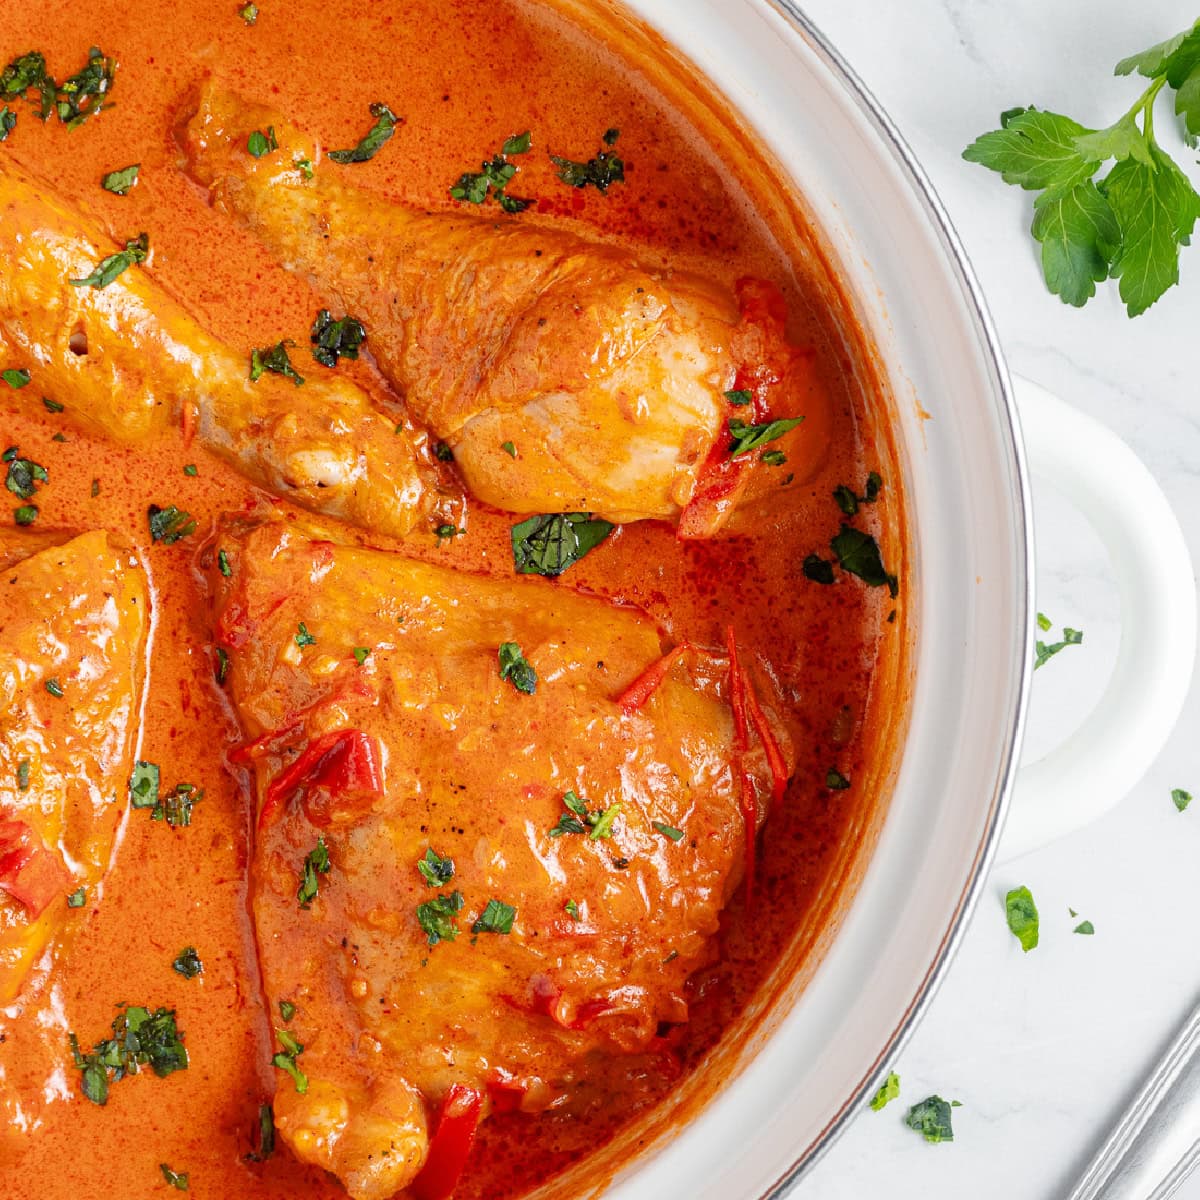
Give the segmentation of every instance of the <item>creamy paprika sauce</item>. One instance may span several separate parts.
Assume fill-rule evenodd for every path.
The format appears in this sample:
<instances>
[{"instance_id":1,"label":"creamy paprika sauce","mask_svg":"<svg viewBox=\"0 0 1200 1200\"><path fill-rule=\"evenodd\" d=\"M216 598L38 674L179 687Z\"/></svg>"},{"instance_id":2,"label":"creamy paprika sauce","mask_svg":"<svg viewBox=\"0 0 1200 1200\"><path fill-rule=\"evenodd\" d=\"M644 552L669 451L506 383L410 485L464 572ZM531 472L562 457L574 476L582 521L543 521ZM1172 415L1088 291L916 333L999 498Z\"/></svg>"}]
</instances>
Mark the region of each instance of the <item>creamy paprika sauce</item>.
<instances>
[{"instance_id":1,"label":"creamy paprika sauce","mask_svg":"<svg viewBox=\"0 0 1200 1200\"><path fill-rule=\"evenodd\" d=\"M80 71L93 45L117 63L100 109L78 124L37 114L37 89L0 98L17 117L0 150L0 359L0 415L9 473L0 640L10 698L34 678L36 696L0 720L9 748L0 837L0 1193L12 1200L55 1200L103 1191L131 1200L182 1186L198 1197L517 1197L558 1176L565 1195L597 1185L717 1088L776 999L814 969L863 868L884 810L905 684L905 524L899 464L870 350L796 201L707 85L614 8L518 0L412 0L404 5L262 0L252 15L233 0L101 0L55 7L12 0L0 30L0 62L38 50L56 81ZM610 348L640 438L655 420L636 410L660 388L692 425L665 481L654 475L674 426L616 472L622 428L576 413L607 388L594 343ZM187 1064L124 1076L87 1060L128 1005L172 1012ZM516 575L513 524L550 512L594 513L614 527L559 575ZM309 332L320 309L362 319L362 353L315 362ZM109 283L65 282L125 247L131 258ZM496 662L503 642L537 672L536 690ZM329 159L379 127L391 131L361 161ZM738 456L736 423L760 429L789 424ZM282 342L301 384L260 360ZM140 169L123 196L99 181L132 163ZM343 488L337 454L348 445L362 473ZM71 374L88 357L116 364L104 379ZM540 389L538 404L506 408L516 387Z\"/></svg>"}]
</instances>

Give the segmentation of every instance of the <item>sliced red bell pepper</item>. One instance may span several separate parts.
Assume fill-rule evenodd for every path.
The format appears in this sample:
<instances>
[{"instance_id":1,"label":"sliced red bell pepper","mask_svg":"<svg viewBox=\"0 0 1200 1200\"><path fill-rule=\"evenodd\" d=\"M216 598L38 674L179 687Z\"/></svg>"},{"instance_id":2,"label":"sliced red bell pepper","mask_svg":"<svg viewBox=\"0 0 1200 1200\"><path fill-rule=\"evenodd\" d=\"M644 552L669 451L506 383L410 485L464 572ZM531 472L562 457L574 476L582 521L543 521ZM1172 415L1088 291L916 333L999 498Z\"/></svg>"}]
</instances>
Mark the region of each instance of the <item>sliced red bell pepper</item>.
<instances>
[{"instance_id":1,"label":"sliced red bell pepper","mask_svg":"<svg viewBox=\"0 0 1200 1200\"><path fill-rule=\"evenodd\" d=\"M726 628L726 641L729 657L729 677L730 701L734 722L734 771L740 782L740 805L745 825L745 876L747 904L752 897L756 860L757 810L754 787L744 761L749 739L749 732L746 709L745 680L740 667L733 627Z\"/></svg>"},{"instance_id":2,"label":"sliced red bell pepper","mask_svg":"<svg viewBox=\"0 0 1200 1200\"><path fill-rule=\"evenodd\" d=\"M636 678L616 701L626 714L637 711L646 703L662 683L673 666L691 646L685 640L656 661Z\"/></svg>"},{"instance_id":3,"label":"sliced red bell pepper","mask_svg":"<svg viewBox=\"0 0 1200 1200\"><path fill-rule=\"evenodd\" d=\"M788 769L780 746L762 709L754 685L743 666L741 670L743 676L745 699L751 722L762 744L772 776L772 800L777 805L782 801L789 779Z\"/></svg>"},{"instance_id":4,"label":"sliced red bell pepper","mask_svg":"<svg viewBox=\"0 0 1200 1200\"><path fill-rule=\"evenodd\" d=\"M451 1086L442 1101L427 1158L420 1172L408 1189L414 1200L450 1200L463 1171L475 1138L482 1111L483 1093L468 1085L456 1083Z\"/></svg>"},{"instance_id":5,"label":"sliced red bell pepper","mask_svg":"<svg viewBox=\"0 0 1200 1200\"><path fill-rule=\"evenodd\" d=\"M357 730L343 730L329 733L312 741L290 766L276 777L268 787L259 820L259 829L265 828L292 796L301 789L310 794L320 790L339 801L355 796L380 796L383 790L381 754L377 738ZM315 824L322 824L321 816L328 820L328 814L314 803L307 808Z\"/></svg>"},{"instance_id":6,"label":"sliced red bell pepper","mask_svg":"<svg viewBox=\"0 0 1200 1200\"><path fill-rule=\"evenodd\" d=\"M0 888L24 907L30 920L36 920L56 897L64 897L69 889L71 876L59 853L48 848L26 822L19 820L0 821Z\"/></svg>"}]
</instances>

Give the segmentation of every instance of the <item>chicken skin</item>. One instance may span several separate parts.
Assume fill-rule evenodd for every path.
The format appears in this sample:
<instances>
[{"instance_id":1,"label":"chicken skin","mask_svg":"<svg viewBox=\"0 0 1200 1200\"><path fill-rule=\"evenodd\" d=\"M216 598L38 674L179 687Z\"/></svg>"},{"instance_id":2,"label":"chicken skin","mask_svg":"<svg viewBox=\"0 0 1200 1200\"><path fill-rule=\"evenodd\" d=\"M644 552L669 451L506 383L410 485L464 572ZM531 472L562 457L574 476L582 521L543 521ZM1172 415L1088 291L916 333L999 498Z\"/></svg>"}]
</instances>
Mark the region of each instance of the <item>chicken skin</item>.
<instances>
[{"instance_id":1,"label":"chicken skin","mask_svg":"<svg viewBox=\"0 0 1200 1200\"><path fill-rule=\"evenodd\" d=\"M305 274L327 301L363 320L379 369L404 396L413 416L449 445L472 495L512 512L592 511L620 523L653 517L678 522L714 459L728 459L727 419L760 419L766 413L731 406L726 392L780 381L771 361L788 357L781 327L760 327L730 291L695 275L645 268L632 253L525 220L486 221L474 215L420 213L355 189L335 162L323 161L316 143L275 111L245 102L209 82L185 134L191 174L209 188L213 202L245 224L285 266ZM729 504L681 527L685 534L711 534L728 514ZM246 149L250 133L271 127L279 148L257 158ZM768 285L746 280L750 292Z\"/></svg>"},{"instance_id":2,"label":"chicken skin","mask_svg":"<svg viewBox=\"0 0 1200 1200\"><path fill-rule=\"evenodd\" d=\"M67 897L83 888L77 907L81 913L107 869L126 802L141 703L149 598L145 573L134 555L100 530L54 543L53 535L32 535L24 548L18 531L0 535L5 586L0 591L0 1005L13 1002L52 942L60 944L78 918Z\"/></svg>"},{"instance_id":3,"label":"chicken skin","mask_svg":"<svg viewBox=\"0 0 1200 1200\"><path fill-rule=\"evenodd\" d=\"M770 712L752 702L766 739L746 746L726 657L679 646L665 657L659 629L640 613L539 580L477 577L333 541L324 529L275 517L228 522L207 551L216 606L215 643L228 662L227 690L247 740L232 757L252 770L259 821L251 869L252 906L267 1003L279 1012L275 1122L296 1155L338 1175L354 1200L448 1196L478 1120L496 1106L533 1112L567 1105L604 1056L661 1053L661 1029L687 1021L686 980L712 957L720 913L738 884L773 787L791 769L791 748Z\"/></svg>"},{"instance_id":4,"label":"chicken skin","mask_svg":"<svg viewBox=\"0 0 1200 1200\"><path fill-rule=\"evenodd\" d=\"M71 283L89 277L116 248L84 218L7 161L0 165L0 251L7 265L0 275L0 350L36 372L40 392L61 397L69 417L96 433L134 443L172 424L192 430L205 445L251 478L302 506L390 534L404 535L421 514L424 486L413 442L393 420L374 410L369 396L352 382L329 375L309 377L301 388L276 373L251 381L249 356L213 339L157 284L151 272L133 265L102 286Z\"/></svg>"}]
</instances>

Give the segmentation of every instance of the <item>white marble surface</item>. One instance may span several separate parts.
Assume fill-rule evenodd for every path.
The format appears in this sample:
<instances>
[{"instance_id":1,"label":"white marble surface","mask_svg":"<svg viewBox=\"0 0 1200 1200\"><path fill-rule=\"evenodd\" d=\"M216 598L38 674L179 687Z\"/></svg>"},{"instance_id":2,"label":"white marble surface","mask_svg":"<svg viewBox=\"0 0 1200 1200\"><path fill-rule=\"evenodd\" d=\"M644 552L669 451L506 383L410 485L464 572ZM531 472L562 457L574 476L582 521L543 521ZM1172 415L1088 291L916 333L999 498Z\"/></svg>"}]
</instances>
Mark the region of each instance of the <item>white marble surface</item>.
<instances>
[{"instance_id":1,"label":"white marble surface","mask_svg":"<svg viewBox=\"0 0 1200 1200\"><path fill-rule=\"evenodd\" d=\"M1193 687L1184 715L1157 763L1121 806L1086 830L994 872L967 938L923 1024L896 1063L903 1098L880 1113L864 1112L797 1190L797 1196L833 1200L994 1200L1062 1200L1123 1105L1200 996L1200 799L1181 815L1170 801L1173 786L1200 794L1200 688ZM959 157L963 147L1013 105L1034 103L1100 126L1116 119L1137 95L1138 84L1111 76L1115 61L1183 28L1197 16L1192 6L1159 0L904 0L808 0L807 11L887 108L925 166L960 233L983 286L1012 366L1108 424L1133 446L1162 484L1180 517L1195 562L1200 562L1200 377L1195 350L1200 328L1200 246L1183 251L1183 284L1137 321L1128 321L1111 285L1082 311L1066 308L1044 290L1028 231L1029 196ZM1084 646L1066 651L1037 673L1026 757L1037 756L1082 721L1107 680L1119 638L1119 607L1104 552L1083 518L1043 486L1035 489L1039 607L1055 621L1084 629ZM933 1092L957 1100L954 1144L928 1145L901 1123L908 1105ZM1041 910L1041 946L1025 956L1005 926L1003 895L1016 884L1029 885ZM1096 925L1093 938L1074 934L1068 906ZM1200 1200L1200 1172L1177 1195ZM1179 155L1200 186L1196 152ZM1159 125L1168 126L1168 105L1160 100Z\"/></svg>"}]
</instances>

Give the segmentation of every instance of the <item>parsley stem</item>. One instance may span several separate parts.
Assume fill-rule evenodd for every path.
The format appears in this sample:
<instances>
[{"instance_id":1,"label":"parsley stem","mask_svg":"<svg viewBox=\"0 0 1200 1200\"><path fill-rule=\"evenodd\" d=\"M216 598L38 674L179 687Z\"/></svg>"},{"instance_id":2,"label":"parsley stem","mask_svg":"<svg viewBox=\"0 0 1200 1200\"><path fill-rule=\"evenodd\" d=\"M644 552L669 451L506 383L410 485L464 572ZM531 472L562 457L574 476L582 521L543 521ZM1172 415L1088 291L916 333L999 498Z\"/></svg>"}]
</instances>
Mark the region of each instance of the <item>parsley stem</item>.
<instances>
[{"instance_id":1,"label":"parsley stem","mask_svg":"<svg viewBox=\"0 0 1200 1200\"><path fill-rule=\"evenodd\" d=\"M1166 82L1165 77L1160 77L1151 83L1130 111L1130 116L1141 112L1143 125L1143 135L1148 144L1156 145L1153 128L1153 110L1159 93Z\"/></svg>"}]
</instances>

